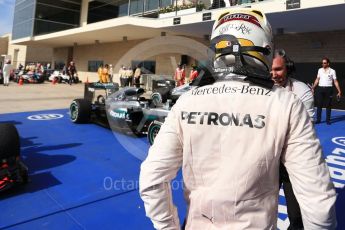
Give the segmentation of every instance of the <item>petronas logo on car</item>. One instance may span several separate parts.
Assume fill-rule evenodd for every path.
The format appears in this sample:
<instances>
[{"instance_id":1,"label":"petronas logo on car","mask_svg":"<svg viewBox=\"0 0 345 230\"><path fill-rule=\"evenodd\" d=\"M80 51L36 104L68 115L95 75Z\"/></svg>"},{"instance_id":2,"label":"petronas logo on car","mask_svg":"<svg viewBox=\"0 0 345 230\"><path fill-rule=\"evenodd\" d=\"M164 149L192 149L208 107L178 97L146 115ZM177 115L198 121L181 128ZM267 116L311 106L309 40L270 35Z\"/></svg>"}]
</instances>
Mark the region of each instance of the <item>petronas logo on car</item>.
<instances>
[{"instance_id":1,"label":"petronas logo on car","mask_svg":"<svg viewBox=\"0 0 345 230\"><path fill-rule=\"evenodd\" d=\"M115 118L126 119L126 114L128 114L124 111L114 110L116 111L110 111L109 115L110 113L110 117L111 116Z\"/></svg>"}]
</instances>

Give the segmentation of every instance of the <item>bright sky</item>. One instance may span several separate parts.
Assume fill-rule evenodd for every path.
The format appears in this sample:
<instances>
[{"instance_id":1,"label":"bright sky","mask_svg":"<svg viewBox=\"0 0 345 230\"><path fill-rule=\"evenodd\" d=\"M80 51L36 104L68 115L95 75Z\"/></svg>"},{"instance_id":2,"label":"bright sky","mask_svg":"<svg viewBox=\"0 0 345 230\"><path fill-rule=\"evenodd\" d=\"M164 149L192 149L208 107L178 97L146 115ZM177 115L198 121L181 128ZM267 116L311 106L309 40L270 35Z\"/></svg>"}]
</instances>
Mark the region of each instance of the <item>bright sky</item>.
<instances>
[{"instance_id":1,"label":"bright sky","mask_svg":"<svg viewBox=\"0 0 345 230\"><path fill-rule=\"evenodd\" d=\"M7 33L12 33L13 18L14 10L15 0L0 0L0 36L1 36Z\"/></svg>"}]
</instances>

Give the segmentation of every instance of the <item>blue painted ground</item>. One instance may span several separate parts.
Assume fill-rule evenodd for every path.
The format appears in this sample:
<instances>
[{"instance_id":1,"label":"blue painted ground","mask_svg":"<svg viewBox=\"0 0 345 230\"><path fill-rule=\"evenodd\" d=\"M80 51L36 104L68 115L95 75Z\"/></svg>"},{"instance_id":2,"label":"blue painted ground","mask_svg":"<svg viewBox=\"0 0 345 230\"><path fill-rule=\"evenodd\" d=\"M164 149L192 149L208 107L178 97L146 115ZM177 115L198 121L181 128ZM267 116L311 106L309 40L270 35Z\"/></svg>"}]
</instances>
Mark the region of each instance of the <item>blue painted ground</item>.
<instances>
[{"instance_id":1,"label":"blue painted ground","mask_svg":"<svg viewBox=\"0 0 345 230\"><path fill-rule=\"evenodd\" d=\"M147 152L148 144L145 138L134 138L122 135L114 136L111 131L93 124L77 125L70 122L68 118L67 110L54 110L0 115L0 122L9 122L15 124L20 134L22 154L25 164L29 167L30 183L16 191L0 195L0 229L60 229L130 229L153 229L150 221L145 216L143 204L138 193L138 185L139 167L144 156L139 154L134 157L132 153L140 148L142 152ZM345 229L345 112L333 111L333 123L330 127L323 123L316 126L317 131L330 167L331 174L339 194L337 202L339 229ZM185 215L185 207L181 187L181 179L179 175L174 184L174 198L179 210L180 218L183 219ZM282 195L280 201L278 225L279 229L286 229L288 221ZM30 116L40 114L58 114L54 116L33 116L34 121L27 118ZM64 116L59 118L59 114Z\"/></svg>"}]
</instances>

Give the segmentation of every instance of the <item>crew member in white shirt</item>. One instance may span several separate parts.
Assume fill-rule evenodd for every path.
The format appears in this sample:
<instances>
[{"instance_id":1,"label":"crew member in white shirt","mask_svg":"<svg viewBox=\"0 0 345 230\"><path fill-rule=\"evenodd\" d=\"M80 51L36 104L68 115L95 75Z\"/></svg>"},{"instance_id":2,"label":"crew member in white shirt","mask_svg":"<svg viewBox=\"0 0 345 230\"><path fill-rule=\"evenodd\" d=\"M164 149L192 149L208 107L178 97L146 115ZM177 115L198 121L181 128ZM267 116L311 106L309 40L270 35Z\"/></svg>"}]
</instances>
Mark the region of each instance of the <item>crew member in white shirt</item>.
<instances>
[{"instance_id":1,"label":"crew member in white shirt","mask_svg":"<svg viewBox=\"0 0 345 230\"><path fill-rule=\"evenodd\" d=\"M317 76L313 85L313 91L315 91L315 89L318 85L317 95L316 93L317 101L317 113L316 124L320 123L321 119L322 107L325 102L326 106L326 120L327 126L331 124L330 120L331 114L331 106L333 94L333 82L338 92L336 97L341 97L341 90L338 81L337 82L336 72L334 69L330 68L330 60L326 57L325 56L322 60L322 68L319 69L318 72Z\"/></svg>"},{"instance_id":2,"label":"crew member in white shirt","mask_svg":"<svg viewBox=\"0 0 345 230\"><path fill-rule=\"evenodd\" d=\"M9 60L7 60L3 68L3 74L4 80L3 84L4 86L8 86L9 84L9 82L10 74L13 68L11 64L11 61Z\"/></svg>"}]
</instances>

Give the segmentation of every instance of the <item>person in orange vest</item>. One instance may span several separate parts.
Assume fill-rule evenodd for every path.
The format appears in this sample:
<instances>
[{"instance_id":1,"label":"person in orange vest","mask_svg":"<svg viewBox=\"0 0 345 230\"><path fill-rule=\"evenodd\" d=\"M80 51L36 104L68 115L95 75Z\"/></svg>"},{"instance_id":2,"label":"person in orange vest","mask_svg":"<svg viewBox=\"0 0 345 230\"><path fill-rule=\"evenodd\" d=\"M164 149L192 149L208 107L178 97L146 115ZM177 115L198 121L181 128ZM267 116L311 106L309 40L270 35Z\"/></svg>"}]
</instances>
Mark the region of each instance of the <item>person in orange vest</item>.
<instances>
[{"instance_id":1,"label":"person in orange vest","mask_svg":"<svg viewBox=\"0 0 345 230\"><path fill-rule=\"evenodd\" d=\"M181 64L178 64L178 66L175 71L174 78L175 82L176 80L176 85L177 87L183 85L185 82L185 71L184 67L183 69Z\"/></svg>"},{"instance_id":2,"label":"person in orange vest","mask_svg":"<svg viewBox=\"0 0 345 230\"><path fill-rule=\"evenodd\" d=\"M190 73L189 80L189 82L191 82L197 78L198 76L197 66L196 65L192 65L192 69Z\"/></svg>"}]
</instances>

